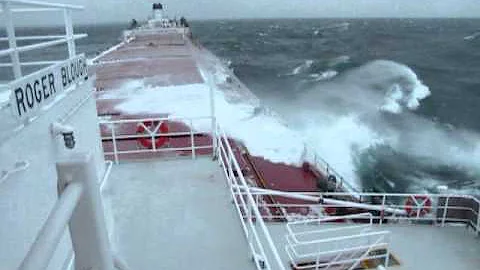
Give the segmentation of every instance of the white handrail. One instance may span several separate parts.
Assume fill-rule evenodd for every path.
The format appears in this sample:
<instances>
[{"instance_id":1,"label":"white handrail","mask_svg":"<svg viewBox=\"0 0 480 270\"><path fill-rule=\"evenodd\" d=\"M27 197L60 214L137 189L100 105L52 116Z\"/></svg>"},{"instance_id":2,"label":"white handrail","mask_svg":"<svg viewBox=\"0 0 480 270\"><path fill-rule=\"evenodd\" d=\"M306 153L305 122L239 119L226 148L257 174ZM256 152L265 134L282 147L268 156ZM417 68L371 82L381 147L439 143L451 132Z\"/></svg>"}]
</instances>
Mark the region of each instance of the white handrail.
<instances>
[{"instance_id":1,"label":"white handrail","mask_svg":"<svg viewBox=\"0 0 480 270\"><path fill-rule=\"evenodd\" d=\"M316 152L314 155L314 165L318 168L324 168L324 173L326 173L328 178L329 175L334 175L336 179L337 183L336 184L336 188L341 187L345 188L347 192L354 193L358 193L360 192L347 181L345 181L344 177L339 173L324 159L319 155Z\"/></svg>"},{"instance_id":2,"label":"white handrail","mask_svg":"<svg viewBox=\"0 0 480 270\"><path fill-rule=\"evenodd\" d=\"M71 14L73 10L83 10L83 6L64 4L50 3L46 2L22 0L0 0L0 4L3 8L0 12L5 18L5 24L7 35L7 37L1 37L0 41L4 41L8 40L9 48L4 50L0 50L0 56L10 55L11 63L1 63L0 67L12 67L15 79L20 79L22 76L22 66L29 65L36 65L39 63L31 62L22 64L20 60L19 53L29 51L36 50L61 44L66 43L68 48L68 57L70 58L76 56L75 44L75 40L86 37L86 34L74 34L73 30ZM16 12L54 11L58 10L63 11L64 17L65 35L37 36L16 37L15 28L13 20L13 14ZM18 46L16 42L20 40L50 40L23 46ZM16 9L11 6L27 6L27 8ZM38 65L48 64L44 62Z\"/></svg>"},{"instance_id":3,"label":"white handrail","mask_svg":"<svg viewBox=\"0 0 480 270\"><path fill-rule=\"evenodd\" d=\"M13 49L13 48L2 50L0 52L0 56L4 56L16 51L19 52L25 52L44 48L53 46L64 43L69 41L70 39L66 37L58 39L57 39L50 41L42 42L30 45L23 46L19 46ZM85 34L78 34L80 35L75 35L73 38L74 40L86 37L88 36Z\"/></svg>"},{"instance_id":4,"label":"white handrail","mask_svg":"<svg viewBox=\"0 0 480 270\"><path fill-rule=\"evenodd\" d=\"M443 226L446 222L462 222L470 224L478 234L480 231L480 202L478 198L472 195L456 194L419 194L397 193L357 193L358 199L364 199L358 202L352 201L351 193L341 192L324 193L318 192L294 192L278 191L270 192L266 189L250 188L252 195L256 195L260 196L269 195L281 196L289 198L323 198L323 204L307 203L302 202L285 204L279 203L272 204L264 203L260 204L259 207L281 207L286 209L303 207L314 208L322 207L320 208L346 209L350 208L371 210L377 213L373 218L382 224L384 220L399 220L418 221L423 220L432 221L434 224L439 223ZM430 201L429 205L424 205L425 201L407 207L404 202L409 198L423 198L428 197ZM453 199L460 199L471 202L464 206L451 203ZM279 216L262 216L265 218L288 218L282 214ZM369 198L377 198L376 203L369 200ZM460 213L460 216L454 216L455 212ZM409 211L411 215L406 212L407 208ZM425 208L425 212L419 211ZM359 217L359 219L364 219L364 217Z\"/></svg>"},{"instance_id":5,"label":"white handrail","mask_svg":"<svg viewBox=\"0 0 480 270\"><path fill-rule=\"evenodd\" d=\"M2 2L8 2L14 4L30 6L44 7L51 8L67 9L74 10L84 10L84 7L79 5L65 4L36 1L22 0L0 0L0 4Z\"/></svg>"},{"instance_id":6,"label":"white handrail","mask_svg":"<svg viewBox=\"0 0 480 270\"><path fill-rule=\"evenodd\" d=\"M377 244L378 244L384 239L385 235L383 235L377 239L360 258L358 258L355 262L348 270L352 270L360 264L362 260L366 259L371 251L375 248ZM388 267L388 258L389 254L388 249L387 247L386 257L385 260L384 267Z\"/></svg>"},{"instance_id":7,"label":"white handrail","mask_svg":"<svg viewBox=\"0 0 480 270\"><path fill-rule=\"evenodd\" d=\"M256 265L258 269L274 269L285 270L285 267L278 253L278 251L264 222L258 206L250 191L249 193L248 185L244 177L240 167L236 159L232 148L224 131L222 131L217 125L217 132L216 136L217 140L218 156L220 162L223 168L228 181L232 196L237 207L237 209L241 209L236 199L239 197L242 202L243 210L247 212L247 222L258 248L264 263L264 267L259 263L256 255L256 251L251 240L252 240L245 224L244 218L241 211L238 212L251 250L254 255ZM255 219L260 228L259 232L262 233L276 266L273 266L268 256L266 254L262 242L259 237L257 230L257 225L253 224L252 219ZM235 189L240 193L240 187L241 185L246 192L245 196L248 202L243 201L243 196L238 196ZM233 176L233 168L237 173L237 177Z\"/></svg>"},{"instance_id":8,"label":"white handrail","mask_svg":"<svg viewBox=\"0 0 480 270\"><path fill-rule=\"evenodd\" d=\"M373 248L382 247L386 247L386 256L389 256L388 247L388 241L384 241L390 233L389 231L371 231L373 224L373 215L368 213L350 215L320 218L288 222L286 240L285 250L290 261L297 269L310 269L314 267L326 267L327 270L334 265L356 265L360 261L368 258L379 257L384 257L385 255L378 256L369 254ZM362 225L349 225L333 228L327 228L319 229L311 226L305 227L310 224L317 224L334 221L338 219L355 219L369 217L371 223ZM298 261L311 260L313 263L303 266L298 265ZM294 231L295 225L303 230ZM301 240L296 237L301 235L304 239ZM377 239L371 244L371 238ZM321 263L320 259L327 260Z\"/></svg>"},{"instance_id":9,"label":"white handrail","mask_svg":"<svg viewBox=\"0 0 480 270\"><path fill-rule=\"evenodd\" d=\"M19 269L22 270L32 270L45 269L47 266L57 246L60 241L66 227L83 192L83 186L79 183L72 183L66 187L66 188L55 205L42 229L39 233L34 243L27 254Z\"/></svg>"},{"instance_id":10,"label":"white handrail","mask_svg":"<svg viewBox=\"0 0 480 270\"><path fill-rule=\"evenodd\" d=\"M212 149L212 153L215 154L215 149L214 136L212 136L211 143L205 144L200 144L195 141L195 136L208 133L209 132L203 132L195 131L193 124L194 121L208 120L213 121L214 117L208 116L186 118L182 117L153 117L138 119L101 120L99 122L101 127L103 126L112 133L101 136L103 141L112 141L112 151L104 151L104 156L113 156L114 161L118 164L120 159L120 155L132 154L153 153L183 151L190 151L193 159L198 155L197 150L208 149ZM144 138L148 138L154 142L156 137L174 137L177 136L189 136L190 145L183 147L160 147L153 143L151 148L139 148L127 150L123 149L119 149L118 141L124 139L138 140ZM170 122L178 122L184 124L189 127L188 131L176 132L166 132L164 133L159 130L160 126L158 125L151 129L147 128L144 123L147 122L156 122L160 123L165 121ZM146 132L145 134L137 133L126 135L117 134L116 128L124 124L134 124L143 126ZM211 135L216 131L211 131Z\"/></svg>"},{"instance_id":11,"label":"white handrail","mask_svg":"<svg viewBox=\"0 0 480 270\"><path fill-rule=\"evenodd\" d=\"M10 11L14 13L33 12L45 12L58 11L62 9L56 8L14 8ZM3 13L3 10L0 10L0 13Z\"/></svg>"},{"instance_id":12,"label":"white handrail","mask_svg":"<svg viewBox=\"0 0 480 270\"><path fill-rule=\"evenodd\" d=\"M64 36L66 35L38 35L36 36L17 36L16 39L17 41L21 41L40 40L58 39L66 37ZM89 35L83 34L75 34L74 37L76 38L80 38L88 36ZM8 41L8 37L0 37L0 41Z\"/></svg>"},{"instance_id":13,"label":"white handrail","mask_svg":"<svg viewBox=\"0 0 480 270\"><path fill-rule=\"evenodd\" d=\"M70 231L71 240L75 254L75 269L92 269L113 270L114 260L109 244L103 211L103 206L101 201L100 188L101 183L98 182L93 156L89 154L77 154L71 156L68 160L57 163L58 191L60 195L58 200L23 261L19 270L41 270L46 269L61 239L68 224Z\"/></svg>"}]
</instances>

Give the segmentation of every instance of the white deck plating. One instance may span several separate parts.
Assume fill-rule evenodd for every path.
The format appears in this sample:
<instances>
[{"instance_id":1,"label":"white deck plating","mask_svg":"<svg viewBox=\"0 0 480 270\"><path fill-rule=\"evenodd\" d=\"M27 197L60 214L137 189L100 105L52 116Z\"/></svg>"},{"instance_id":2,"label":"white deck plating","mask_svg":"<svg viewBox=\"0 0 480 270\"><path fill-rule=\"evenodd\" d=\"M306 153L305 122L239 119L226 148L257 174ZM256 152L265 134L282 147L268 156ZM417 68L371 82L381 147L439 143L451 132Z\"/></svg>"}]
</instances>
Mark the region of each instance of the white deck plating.
<instances>
[{"instance_id":1,"label":"white deck plating","mask_svg":"<svg viewBox=\"0 0 480 270\"><path fill-rule=\"evenodd\" d=\"M130 162L114 166L107 188L104 194L111 201L113 208L115 238L112 242L120 255L132 269L228 269L256 269L248 253L248 247L230 199L223 174L217 163L206 157L194 160L186 159L163 161Z\"/></svg>"}]
</instances>

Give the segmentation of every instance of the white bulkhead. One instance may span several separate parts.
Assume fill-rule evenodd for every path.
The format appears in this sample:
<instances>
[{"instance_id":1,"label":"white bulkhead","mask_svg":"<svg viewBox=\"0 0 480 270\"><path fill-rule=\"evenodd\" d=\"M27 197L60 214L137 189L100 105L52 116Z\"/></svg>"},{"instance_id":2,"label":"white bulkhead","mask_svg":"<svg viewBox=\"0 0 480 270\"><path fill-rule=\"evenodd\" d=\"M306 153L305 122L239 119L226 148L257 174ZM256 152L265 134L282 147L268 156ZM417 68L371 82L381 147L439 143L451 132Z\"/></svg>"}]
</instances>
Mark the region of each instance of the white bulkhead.
<instances>
[{"instance_id":1,"label":"white bulkhead","mask_svg":"<svg viewBox=\"0 0 480 270\"><path fill-rule=\"evenodd\" d=\"M101 144L97 119L96 104L93 92L92 80L88 79L56 96L54 102L38 109L34 114L28 124L22 125L22 120L16 119L11 108L14 104L4 106L0 113L0 185L0 243L0 269L17 269L25 256L52 208L57 200L57 177L55 163L67 154L74 152L90 152L94 156L98 179L103 176L105 166ZM48 269L64 269L71 247L67 228L64 237L59 245ZM63 134L52 134L52 126L55 122L72 130L75 144L73 149L67 149ZM62 129L57 126L60 133Z\"/></svg>"}]
</instances>

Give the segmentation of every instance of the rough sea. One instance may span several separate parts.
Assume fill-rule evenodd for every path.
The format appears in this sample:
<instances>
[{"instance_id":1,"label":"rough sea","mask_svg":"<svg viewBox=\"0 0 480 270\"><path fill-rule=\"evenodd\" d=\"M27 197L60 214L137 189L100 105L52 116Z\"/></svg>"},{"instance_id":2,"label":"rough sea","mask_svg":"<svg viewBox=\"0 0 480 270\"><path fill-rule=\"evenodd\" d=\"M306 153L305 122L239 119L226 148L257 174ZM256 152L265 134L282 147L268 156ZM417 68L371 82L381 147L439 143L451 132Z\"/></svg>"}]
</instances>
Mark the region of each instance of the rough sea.
<instances>
[{"instance_id":1,"label":"rough sea","mask_svg":"<svg viewBox=\"0 0 480 270\"><path fill-rule=\"evenodd\" d=\"M436 192L439 185L445 185L453 192L480 192L480 19L298 19L294 20L271 20L195 21L191 23L194 38L226 62L234 72L263 102L264 106L272 109L284 117L290 127L302 133L306 141L346 178L356 182L366 190L393 192ZM79 42L77 49L91 57L119 42L121 32L127 25L80 26L75 32L87 32L90 37ZM66 51L54 48L41 52L45 58L54 59L61 53L66 55ZM37 35L52 29L37 30ZM28 34L33 29L23 29Z\"/></svg>"},{"instance_id":2,"label":"rough sea","mask_svg":"<svg viewBox=\"0 0 480 270\"><path fill-rule=\"evenodd\" d=\"M480 20L462 19L333 19L316 19L312 20L272 20L206 21L193 23L193 34L203 45L230 64L235 73L265 104L285 117L291 127L304 133L305 137L337 171L347 177L357 178L365 190L396 192L422 191L435 192L439 185L446 185L453 191L479 191L480 185Z\"/></svg>"}]
</instances>

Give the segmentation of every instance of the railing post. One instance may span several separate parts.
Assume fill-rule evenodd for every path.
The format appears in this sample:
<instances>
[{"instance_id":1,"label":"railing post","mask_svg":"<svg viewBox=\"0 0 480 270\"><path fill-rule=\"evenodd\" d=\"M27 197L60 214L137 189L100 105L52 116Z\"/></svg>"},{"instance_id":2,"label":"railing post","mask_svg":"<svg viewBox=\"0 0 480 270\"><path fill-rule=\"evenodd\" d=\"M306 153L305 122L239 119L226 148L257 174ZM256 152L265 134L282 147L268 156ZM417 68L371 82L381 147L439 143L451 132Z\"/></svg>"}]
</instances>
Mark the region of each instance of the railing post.
<instances>
[{"instance_id":1,"label":"railing post","mask_svg":"<svg viewBox=\"0 0 480 270\"><path fill-rule=\"evenodd\" d=\"M2 4L3 11L5 15L5 24L8 38L9 42L9 48L13 50L10 54L15 79L18 79L22 77L21 67L20 64L19 54L17 50L17 46L12 14L10 2L5 0Z\"/></svg>"},{"instance_id":2,"label":"railing post","mask_svg":"<svg viewBox=\"0 0 480 270\"><path fill-rule=\"evenodd\" d=\"M216 137L217 135L215 131L217 126L216 119L215 104L214 87L215 83L214 79L211 74L210 76L209 74L208 81L209 88L210 108L211 119L212 145L213 149L212 154L215 155L215 151L214 151L217 147L216 142L217 144ZM215 158L215 156L212 157Z\"/></svg>"},{"instance_id":3,"label":"railing post","mask_svg":"<svg viewBox=\"0 0 480 270\"><path fill-rule=\"evenodd\" d=\"M389 250L390 246L391 238L391 234L389 234L385 237L387 238L386 241L387 239L386 255L384 267L387 269L388 269L390 262L390 248Z\"/></svg>"},{"instance_id":4,"label":"railing post","mask_svg":"<svg viewBox=\"0 0 480 270\"><path fill-rule=\"evenodd\" d=\"M379 225L382 225L383 224L383 220L385 211L386 195L384 193L382 200L382 207L380 219L379 221Z\"/></svg>"},{"instance_id":5,"label":"railing post","mask_svg":"<svg viewBox=\"0 0 480 270\"><path fill-rule=\"evenodd\" d=\"M58 162L56 167L57 171L60 191L67 185L71 183L81 183L84 188L84 192L70 220L69 226L73 247L75 254L75 269L87 269L110 270L114 270L112 252L110 248L101 198L99 186L94 161L91 154L74 154L66 161Z\"/></svg>"},{"instance_id":6,"label":"railing post","mask_svg":"<svg viewBox=\"0 0 480 270\"><path fill-rule=\"evenodd\" d=\"M448 207L450 196L447 196L444 207L444 209L442 217L442 227L446 226L445 225L446 216L447 216Z\"/></svg>"},{"instance_id":7,"label":"railing post","mask_svg":"<svg viewBox=\"0 0 480 270\"><path fill-rule=\"evenodd\" d=\"M64 15L65 27L67 43L69 55L69 57L73 57L76 55L76 51L74 38L72 20L72 13L70 9L64 9Z\"/></svg>"},{"instance_id":8,"label":"railing post","mask_svg":"<svg viewBox=\"0 0 480 270\"><path fill-rule=\"evenodd\" d=\"M115 123L114 125L113 123L111 127L112 137L113 148L114 154L114 158L115 164L117 164L119 163L118 152L116 142Z\"/></svg>"},{"instance_id":9,"label":"railing post","mask_svg":"<svg viewBox=\"0 0 480 270\"><path fill-rule=\"evenodd\" d=\"M195 159L196 158L195 141L193 131L193 121L194 120L190 119L190 131L191 147L192 155L192 159Z\"/></svg>"}]
</instances>

